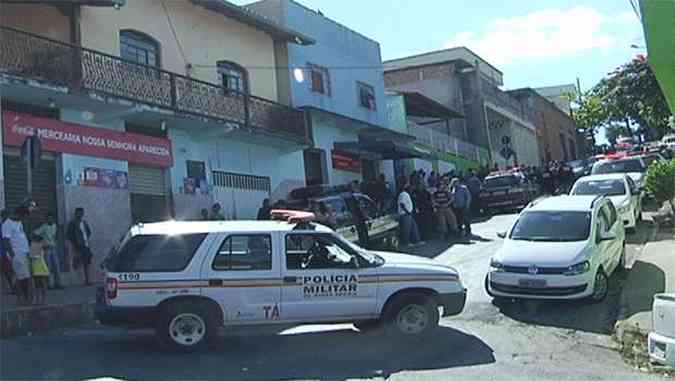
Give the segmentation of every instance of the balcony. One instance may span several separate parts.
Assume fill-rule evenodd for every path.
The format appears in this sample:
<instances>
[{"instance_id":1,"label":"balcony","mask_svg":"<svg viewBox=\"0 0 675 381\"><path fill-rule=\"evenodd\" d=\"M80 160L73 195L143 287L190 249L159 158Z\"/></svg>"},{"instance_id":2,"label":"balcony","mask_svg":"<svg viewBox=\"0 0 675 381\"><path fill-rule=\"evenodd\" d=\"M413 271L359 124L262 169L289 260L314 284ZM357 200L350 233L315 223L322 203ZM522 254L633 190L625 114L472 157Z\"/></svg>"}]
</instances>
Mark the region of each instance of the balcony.
<instances>
[{"instance_id":1,"label":"balcony","mask_svg":"<svg viewBox=\"0 0 675 381\"><path fill-rule=\"evenodd\" d=\"M437 150L442 152L447 153L483 164L489 162L489 155L487 151L480 147L448 135L448 134L435 130L427 126L421 126L410 120L408 122L408 132L415 137L417 142L424 144Z\"/></svg>"},{"instance_id":2,"label":"balcony","mask_svg":"<svg viewBox=\"0 0 675 381\"><path fill-rule=\"evenodd\" d=\"M536 125L535 111L525 106L514 97L491 84L486 80L482 80L482 93L486 100L501 108L506 110L515 115L522 120L530 123Z\"/></svg>"},{"instance_id":3,"label":"balcony","mask_svg":"<svg viewBox=\"0 0 675 381\"><path fill-rule=\"evenodd\" d=\"M220 86L153 67L124 60L118 57L79 46L64 43L7 27L0 26L0 73L58 86L65 86L71 91L90 95L112 97L173 111L177 116L203 118L223 125L223 131L231 130L233 125L248 132L257 132L305 144L307 137L303 113L287 106L265 99L231 90Z\"/></svg>"}]
</instances>

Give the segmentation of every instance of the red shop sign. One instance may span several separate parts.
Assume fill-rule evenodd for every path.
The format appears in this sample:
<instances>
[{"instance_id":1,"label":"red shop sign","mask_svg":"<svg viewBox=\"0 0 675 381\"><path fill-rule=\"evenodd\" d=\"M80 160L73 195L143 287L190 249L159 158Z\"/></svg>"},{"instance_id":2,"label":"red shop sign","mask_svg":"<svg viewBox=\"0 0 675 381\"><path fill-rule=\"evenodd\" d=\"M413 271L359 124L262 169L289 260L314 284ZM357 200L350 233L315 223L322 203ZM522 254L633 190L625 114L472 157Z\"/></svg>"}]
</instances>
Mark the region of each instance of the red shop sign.
<instances>
[{"instance_id":1,"label":"red shop sign","mask_svg":"<svg viewBox=\"0 0 675 381\"><path fill-rule=\"evenodd\" d=\"M2 118L4 144L11 146L21 146L27 136L37 135L41 141L43 151L58 152L120 160L159 167L171 167L173 163L171 141L167 139L154 137L131 133L120 132L103 128L97 128L7 111L3 111Z\"/></svg>"},{"instance_id":2,"label":"red shop sign","mask_svg":"<svg viewBox=\"0 0 675 381\"><path fill-rule=\"evenodd\" d=\"M331 154L332 162L333 169L338 170L348 171L352 172L361 173L361 163L360 159L349 154L340 151L332 150Z\"/></svg>"}]
</instances>

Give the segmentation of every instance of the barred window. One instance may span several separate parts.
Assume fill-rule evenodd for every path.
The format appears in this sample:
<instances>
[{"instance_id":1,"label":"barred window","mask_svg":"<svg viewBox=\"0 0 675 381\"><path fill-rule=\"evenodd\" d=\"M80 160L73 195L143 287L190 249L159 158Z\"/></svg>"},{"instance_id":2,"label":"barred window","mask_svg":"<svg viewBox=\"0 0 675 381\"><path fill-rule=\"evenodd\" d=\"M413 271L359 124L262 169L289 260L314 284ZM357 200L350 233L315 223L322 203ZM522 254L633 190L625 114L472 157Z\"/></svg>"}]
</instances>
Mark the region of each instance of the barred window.
<instances>
[{"instance_id":1,"label":"barred window","mask_svg":"<svg viewBox=\"0 0 675 381\"><path fill-rule=\"evenodd\" d=\"M219 171L213 171L212 175L214 186L233 188L255 191L270 192L271 190L271 182L269 177L258 176Z\"/></svg>"}]
</instances>

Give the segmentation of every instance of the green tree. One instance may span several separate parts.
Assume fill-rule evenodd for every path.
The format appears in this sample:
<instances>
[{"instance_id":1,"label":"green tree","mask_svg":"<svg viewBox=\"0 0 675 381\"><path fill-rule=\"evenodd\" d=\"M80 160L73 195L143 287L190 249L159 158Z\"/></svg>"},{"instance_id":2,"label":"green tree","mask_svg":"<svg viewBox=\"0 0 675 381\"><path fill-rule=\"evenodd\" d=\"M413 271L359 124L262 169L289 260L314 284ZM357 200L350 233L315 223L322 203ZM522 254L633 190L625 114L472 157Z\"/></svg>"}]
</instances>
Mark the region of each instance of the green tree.
<instances>
[{"instance_id":1,"label":"green tree","mask_svg":"<svg viewBox=\"0 0 675 381\"><path fill-rule=\"evenodd\" d=\"M607 117L606 122L614 124L621 123L630 130L632 126L637 126L637 132L641 132L658 139L668 131L668 121L671 115L664 96L654 74L645 57L640 55L628 63L616 69L598 83L590 92L589 97L598 99Z\"/></svg>"},{"instance_id":2,"label":"green tree","mask_svg":"<svg viewBox=\"0 0 675 381\"><path fill-rule=\"evenodd\" d=\"M675 212L675 160L669 160L671 161L655 162L649 167L646 177L645 184L647 191L654 195L657 201L661 202L668 201L670 204L672 212Z\"/></svg>"}]
</instances>

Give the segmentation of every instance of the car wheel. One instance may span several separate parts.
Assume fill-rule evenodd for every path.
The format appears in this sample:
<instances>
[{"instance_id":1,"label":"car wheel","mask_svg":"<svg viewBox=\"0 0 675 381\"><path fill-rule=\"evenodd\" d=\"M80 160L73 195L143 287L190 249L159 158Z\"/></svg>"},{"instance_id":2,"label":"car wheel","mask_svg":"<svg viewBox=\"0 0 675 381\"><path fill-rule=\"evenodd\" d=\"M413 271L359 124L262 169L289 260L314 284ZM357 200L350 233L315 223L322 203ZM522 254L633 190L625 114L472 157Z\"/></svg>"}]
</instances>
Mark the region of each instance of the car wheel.
<instances>
[{"instance_id":1,"label":"car wheel","mask_svg":"<svg viewBox=\"0 0 675 381\"><path fill-rule=\"evenodd\" d=\"M397 298L390 305L385 313L385 321L387 333L404 338L424 338L430 336L436 329L440 318L437 306L431 297L423 294L411 293Z\"/></svg>"},{"instance_id":2,"label":"car wheel","mask_svg":"<svg viewBox=\"0 0 675 381\"><path fill-rule=\"evenodd\" d=\"M173 351L186 352L195 352L203 349L216 338L217 324L214 314L203 304L172 303L168 305L160 311L160 316L156 330L157 335L161 346L166 349Z\"/></svg>"},{"instance_id":3,"label":"car wheel","mask_svg":"<svg viewBox=\"0 0 675 381\"><path fill-rule=\"evenodd\" d=\"M595 278L593 292L589 298L589 301L594 304L602 302L607 296L609 291L609 279L607 275L601 267L596 273Z\"/></svg>"}]
</instances>

